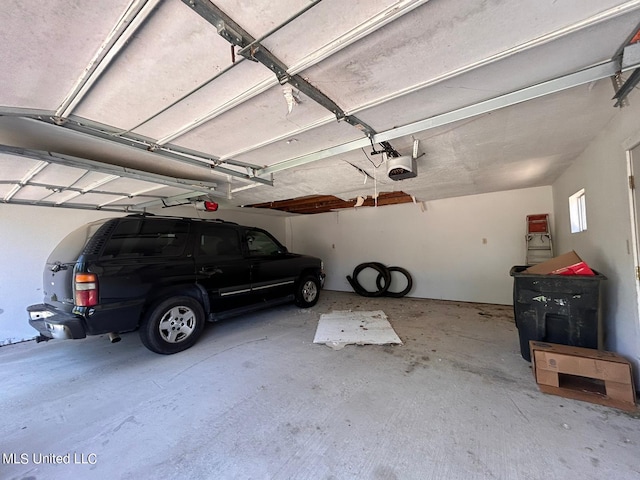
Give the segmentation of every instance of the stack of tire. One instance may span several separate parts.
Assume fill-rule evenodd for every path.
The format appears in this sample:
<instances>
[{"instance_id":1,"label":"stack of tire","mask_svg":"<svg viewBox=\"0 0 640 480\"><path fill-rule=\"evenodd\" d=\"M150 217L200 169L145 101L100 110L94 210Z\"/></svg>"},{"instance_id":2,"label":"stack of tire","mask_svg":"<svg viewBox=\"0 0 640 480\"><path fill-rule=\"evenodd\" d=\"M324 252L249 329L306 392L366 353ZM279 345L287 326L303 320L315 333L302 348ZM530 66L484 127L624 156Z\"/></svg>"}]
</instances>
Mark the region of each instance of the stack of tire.
<instances>
[{"instance_id":1,"label":"stack of tire","mask_svg":"<svg viewBox=\"0 0 640 480\"><path fill-rule=\"evenodd\" d=\"M413 283L412 278L408 271L402 267L394 266L388 267L381 263L377 262L367 262L356 266L351 276L347 275L347 279L350 284L356 293L362 296L369 297L379 297L384 296L398 298L405 296L411 290ZM377 291L367 291L358 281L358 275L367 268L370 268L378 272L376 280ZM392 272L398 272L404 275L407 280L407 286L401 291L390 291L392 280Z\"/></svg>"}]
</instances>

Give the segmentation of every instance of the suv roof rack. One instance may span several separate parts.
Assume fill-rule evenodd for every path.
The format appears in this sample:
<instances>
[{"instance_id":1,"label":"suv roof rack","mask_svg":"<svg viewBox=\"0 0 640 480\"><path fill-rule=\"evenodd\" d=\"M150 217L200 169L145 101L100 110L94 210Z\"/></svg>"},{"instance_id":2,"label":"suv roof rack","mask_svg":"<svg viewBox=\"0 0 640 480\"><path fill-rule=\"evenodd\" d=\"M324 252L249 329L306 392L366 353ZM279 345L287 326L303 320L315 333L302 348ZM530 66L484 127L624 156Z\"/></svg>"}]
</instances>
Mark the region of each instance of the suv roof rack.
<instances>
[{"instance_id":1,"label":"suv roof rack","mask_svg":"<svg viewBox=\"0 0 640 480\"><path fill-rule=\"evenodd\" d=\"M217 218L213 219L200 218L196 217L187 217L164 215L157 215L152 213L142 212L127 215L126 218L134 218L153 217L161 219L163 218L168 219L180 219L188 221L194 221L211 222L222 223L232 225L239 225L238 223Z\"/></svg>"},{"instance_id":2,"label":"suv roof rack","mask_svg":"<svg viewBox=\"0 0 640 480\"><path fill-rule=\"evenodd\" d=\"M222 223L234 225L238 225L238 223L224 220L222 219L217 218L215 219L199 219L205 221L210 221L220 223Z\"/></svg>"}]
</instances>

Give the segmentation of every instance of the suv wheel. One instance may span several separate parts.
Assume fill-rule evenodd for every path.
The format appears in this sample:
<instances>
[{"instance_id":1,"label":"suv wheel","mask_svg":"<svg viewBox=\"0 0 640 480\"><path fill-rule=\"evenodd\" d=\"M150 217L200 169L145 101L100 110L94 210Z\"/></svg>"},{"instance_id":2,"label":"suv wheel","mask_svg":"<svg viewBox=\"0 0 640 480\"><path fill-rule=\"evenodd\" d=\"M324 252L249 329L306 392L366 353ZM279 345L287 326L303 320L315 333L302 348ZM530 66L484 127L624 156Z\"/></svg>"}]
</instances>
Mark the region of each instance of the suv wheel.
<instances>
[{"instance_id":1,"label":"suv wheel","mask_svg":"<svg viewBox=\"0 0 640 480\"><path fill-rule=\"evenodd\" d=\"M200 303L192 297L182 296L177 296L153 305L146 315L139 332L142 343L151 351L162 354L173 354L188 349L196 342L204 327L205 317L203 309Z\"/></svg>"},{"instance_id":2,"label":"suv wheel","mask_svg":"<svg viewBox=\"0 0 640 480\"><path fill-rule=\"evenodd\" d=\"M314 306L317 302L319 298L320 287L318 277L311 275L307 275L302 278L298 285L295 298L295 304L300 307L307 308Z\"/></svg>"}]
</instances>

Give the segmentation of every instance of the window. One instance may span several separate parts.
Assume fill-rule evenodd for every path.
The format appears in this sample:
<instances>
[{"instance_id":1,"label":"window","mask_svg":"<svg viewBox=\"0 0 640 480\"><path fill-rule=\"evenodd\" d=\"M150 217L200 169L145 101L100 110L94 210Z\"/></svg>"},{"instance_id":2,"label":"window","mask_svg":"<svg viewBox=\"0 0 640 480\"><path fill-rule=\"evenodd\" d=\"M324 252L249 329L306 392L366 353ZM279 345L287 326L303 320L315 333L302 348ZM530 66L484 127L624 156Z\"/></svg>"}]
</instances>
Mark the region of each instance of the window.
<instances>
[{"instance_id":1,"label":"window","mask_svg":"<svg viewBox=\"0 0 640 480\"><path fill-rule=\"evenodd\" d=\"M181 220L169 220L159 219L153 220L127 219L121 221L111 237L103 253L104 257L111 257L172 256L177 256L181 255L185 247L189 229L189 224Z\"/></svg>"},{"instance_id":2,"label":"window","mask_svg":"<svg viewBox=\"0 0 640 480\"><path fill-rule=\"evenodd\" d=\"M99 229L109 219L103 219L81 227L71 233L60 242L50 255L47 261L49 263L59 262L66 263L74 263L85 246L88 240L92 238Z\"/></svg>"},{"instance_id":3,"label":"window","mask_svg":"<svg viewBox=\"0 0 640 480\"><path fill-rule=\"evenodd\" d=\"M249 250L249 254L252 256L258 256L275 255L282 252L282 248L275 240L265 233L257 230L253 230L247 233L247 242Z\"/></svg>"},{"instance_id":4,"label":"window","mask_svg":"<svg viewBox=\"0 0 640 480\"><path fill-rule=\"evenodd\" d=\"M198 255L203 256L228 257L241 257L242 255L239 239L237 232L233 229L216 226L203 226L200 237Z\"/></svg>"},{"instance_id":5,"label":"window","mask_svg":"<svg viewBox=\"0 0 640 480\"><path fill-rule=\"evenodd\" d=\"M576 233L588 230L587 229L586 202L585 190L582 189L569 197L570 224L571 228L571 233Z\"/></svg>"}]
</instances>

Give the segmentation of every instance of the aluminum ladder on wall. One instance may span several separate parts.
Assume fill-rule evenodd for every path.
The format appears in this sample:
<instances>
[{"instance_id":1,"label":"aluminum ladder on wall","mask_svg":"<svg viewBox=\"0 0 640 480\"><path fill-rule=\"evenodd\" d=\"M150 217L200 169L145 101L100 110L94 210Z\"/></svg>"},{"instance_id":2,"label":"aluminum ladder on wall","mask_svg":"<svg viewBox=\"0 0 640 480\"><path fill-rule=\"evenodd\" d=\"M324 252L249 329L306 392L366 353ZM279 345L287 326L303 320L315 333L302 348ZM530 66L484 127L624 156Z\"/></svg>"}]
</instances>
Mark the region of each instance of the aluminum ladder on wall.
<instances>
[{"instance_id":1,"label":"aluminum ladder on wall","mask_svg":"<svg viewBox=\"0 0 640 480\"><path fill-rule=\"evenodd\" d=\"M525 237L526 249L526 265L532 265L541 263L549 259L553 258L553 247L551 234L549 226L549 214L526 215L526 233Z\"/></svg>"}]
</instances>

